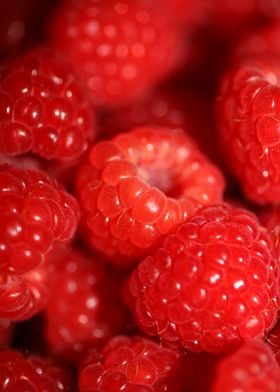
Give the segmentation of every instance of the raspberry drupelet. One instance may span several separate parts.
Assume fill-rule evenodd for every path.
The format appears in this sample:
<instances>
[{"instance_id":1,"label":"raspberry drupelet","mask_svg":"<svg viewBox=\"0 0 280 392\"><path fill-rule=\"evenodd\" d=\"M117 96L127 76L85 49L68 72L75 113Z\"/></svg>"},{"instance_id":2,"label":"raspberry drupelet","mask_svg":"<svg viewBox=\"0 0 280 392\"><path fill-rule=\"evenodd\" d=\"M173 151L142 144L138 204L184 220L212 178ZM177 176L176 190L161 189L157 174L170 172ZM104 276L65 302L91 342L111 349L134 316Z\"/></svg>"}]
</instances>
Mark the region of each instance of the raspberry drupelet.
<instances>
[{"instance_id":1,"label":"raspberry drupelet","mask_svg":"<svg viewBox=\"0 0 280 392\"><path fill-rule=\"evenodd\" d=\"M190 220L179 227L175 233L166 237L161 247L152 255L143 260L132 274L128 282L127 301L133 310L135 318L140 328L147 333L158 336L167 341L176 342L191 350L198 352L202 350L213 352L223 351L250 339L261 338L272 328L276 321L279 301L278 267L274 249L268 234L253 214L244 210L233 208L224 204L202 208Z\"/></svg>"},{"instance_id":2,"label":"raspberry drupelet","mask_svg":"<svg viewBox=\"0 0 280 392\"><path fill-rule=\"evenodd\" d=\"M58 265L56 270L54 283L45 314L46 321L45 328L46 340L50 351L68 361L78 363L84 355L85 351L103 344L108 338L121 331L127 321L126 312L121 300L121 294L118 279L112 279L109 272L96 256L90 256L77 248L71 248L61 254L56 261Z\"/></svg>"},{"instance_id":3,"label":"raspberry drupelet","mask_svg":"<svg viewBox=\"0 0 280 392\"><path fill-rule=\"evenodd\" d=\"M72 68L60 54L47 47L41 47L27 52L8 63L0 78L0 152L11 156L15 156L26 153L33 153L48 160L53 159L65 161L74 161L86 150L89 142L95 137L96 131L92 109L88 100L87 95L79 79Z\"/></svg>"},{"instance_id":4,"label":"raspberry drupelet","mask_svg":"<svg viewBox=\"0 0 280 392\"><path fill-rule=\"evenodd\" d=\"M55 265L47 259L43 264L24 274L12 274L0 273L0 316L10 320L19 321L25 320L30 318L45 308L49 298L52 287L53 278L55 271Z\"/></svg>"},{"instance_id":5,"label":"raspberry drupelet","mask_svg":"<svg viewBox=\"0 0 280 392\"><path fill-rule=\"evenodd\" d=\"M43 262L46 255L55 247L67 241L71 240L75 233L77 227L79 216L79 207L77 202L74 197L65 191L58 183L47 176L44 172L15 167L4 164L0 166L0 211L1 215L0 230L0 272L10 274L22 274L27 273Z\"/></svg>"},{"instance_id":6,"label":"raspberry drupelet","mask_svg":"<svg viewBox=\"0 0 280 392\"><path fill-rule=\"evenodd\" d=\"M58 392L70 392L74 390L73 380L71 375L67 369L61 366L34 355L26 356L20 352L13 350L7 350L0 352L0 387L3 392L37 391Z\"/></svg>"},{"instance_id":7,"label":"raspberry drupelet","mask_svg":"<svg viewBox=\"0 0 280 392\"><path fill-rule=\"evenodd\" d=\"M280 62L276 59L265 56L261 59L249 57L243 60L231 68L223 77L217 103L217 117L219 124L220 143L226 159L233 172L239 181L246 196L251 200L260 204L279 204L280 194L280 160L279 125L280 117L278 105L280 89L279 90Z\"/></svg>"},{"instance_id":8,"label":"raspberry drupelet","mask_svg":"<svg viewBox=\"0 0 280 392\"><path fill-rule=\"evenodd\" d=\"M108 2L101 0L84 0L74 1L64 1L54 14L50 29L50 41L52 45L62 51L69 59L83 78L90 91L93 105L99 105L118 106L131 100L150 89L173 70L181 61L183 57L183 42L182 37L172 22L162 12L157 5L150 1L134 0L112 0Z\"/></svg>"},{"instance_id":9,"label":"raspberry drupelet","mask_svg":"<svg viewBox=\"0 0 280 392\"><path fill-rule=\"evenodd\" d=\"M141 256L147 254L167 234L175 230L177 226L191 216L200 205L207 205L221 200L224 188L224 180L220 172L198 149L193 140L180 130L176 129L159 128L151 126L143 126L135 129L128 133L120 134L111 140L98 143L91 149L87 161L82 164L77 175L76 189L82 212L82 223L85 236L89 244L105 254L119 265L129 265Z\"/></svg>"},{"instance_id":10,"label":"raspberry drupelet","mask_svg":"<svg viewBox=\"0 0 280 392\"><path fill-rule=\"evenodd\" d=\"M280 368L270 348L263 341L251 341L245 343L236 351L224 359L221 360L217 367L216 376L211 391L216 392L254 391L273 392L279 392L280 376Z\"/></svg>"},{"instance_id":11,"label":"raspberry drupelet","mask_svg":"<svg viewBox=\"0 0 280 392\"><path fill-rule=\"evenodd\" d=\"M165 391L180 392L180 380L179 373L181 356L180 352L173 349L167 348L149 339L142 337L136 337L116 336L110 340L100 353L91 353L80 368L79 379L79 392L117 392L121 391L126 392L158 392Z\"/></svg>"}]
</instances>

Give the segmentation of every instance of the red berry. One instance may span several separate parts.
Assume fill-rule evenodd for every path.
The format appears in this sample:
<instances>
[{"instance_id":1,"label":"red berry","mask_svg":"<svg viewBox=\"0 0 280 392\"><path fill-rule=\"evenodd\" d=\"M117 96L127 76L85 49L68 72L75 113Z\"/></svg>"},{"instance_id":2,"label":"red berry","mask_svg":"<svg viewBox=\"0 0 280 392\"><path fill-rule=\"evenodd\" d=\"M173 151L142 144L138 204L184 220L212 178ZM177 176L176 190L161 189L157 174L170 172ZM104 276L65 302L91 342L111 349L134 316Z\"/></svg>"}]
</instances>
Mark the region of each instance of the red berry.
<instances>
[{"instance_id":1,"label":"red berry","mask_svg":"<svg viewBox=\"0 0 280 392\"><path fill-rule=\"evenodd\" d=\"M77 226L79 215L79 209L76 201L73 196L64 191L60 185L46 176L43 172L13 167L6 165L0 165L0 212L1 216L0 229L0 270L1 274L5 272L22 274L32 270L37 266L42 263L47 253L60 243L70 240L74 236Z\"/></svg>"},{"instance_id":2,"label":"red berry","mask_svg":"<svg viewBox=\"0 0 280 392\"><path fill-rule=\"evenodd\" d=\"M126 313L120 299L120 294L116 285L119 283L113 281L109 274L96 258L91 258L84 253L76 249L70 249L62 254L56 261L58 266L52 291L48 305L46 309L46 336L49 349L54 353L61 356L68 361L79 362L85 351L102 343L115 333L120 332L126 320Z\"/></svg>"},{"instance_id":3,"label":"red berry","mask_svg":"<svg viewBox=\"0 0 280 392\"><path fill-rule=\"evenodd\" d=\"M260 341L252 341L244 344L235 352L224 359L221 360L217 368L215 381L211 390L215 392L256 391L275 392L279 391L280 375L280 369L272 352L266 344Z\"/></svg>"},{"instance_id":4,"label":"red berry","mask_svg":"<svg viewBox=\"0 0 280 392\"><path fill-rule=\"evenodd\" d=\"M12 320L21 321L32 317L43 309L46 305L49 297L53 279L54 269L53 264L46 260L42 265L23 275L8 275L4 273L1 273L0 278L0 316Z\"/></svg>"},{"instance_id":5,"label":"red berry","mask_svg":"<svg viewBox=\"0 0 280 392\"><path fill-rule=\"evenodd\" d=\"M90 354L85 363L81 368L79 376L79 392L117 392L121 391L126 392L142 392L181 391L178 387L178 373L181 356L179 352L165 347L156 343L151 340L141 337L130 338L123 336L118 336L111 339L100 354L96 353Z\"/></svg>"},{"instance_id":6,"label":"red berry","mask_svg":"<svg viewBox=\"0 0 280 392\"><path fill-rule=\"evenodd\" d=\"M13 329L13 325L10 320L0 318L0 350L1 350L5 347L7 347L10 342L12 335Z\"/></svg>"},{"instance_id":7,"label":"red berry","mask_svg":"<svg viewBox=\"0 0 280 392\"><path fill-rule=\"evenodd\" d=\"M36 356L26 356L17 351L8 350L0 352L0 387L3 392L37 391L58 392L67 392L73 390L72 378L66 369Z\"/></svg>"},{"instance_id":8,"label":"red berry","mask_svg":"<svg viewBox=\"0 0 280 392\"><path fill-rule=\"evenodd\" d=\"M200 204L210 204L221 200L224 187L224 181L219 170L207 160L189 137L178 129L157 128L150 126L135 128L131 132L118 135L110 141L101 142L95 145L90 152L88 161L82 165L77 175L77 191L82 209L82 221L88 242L96 248L111 258L115 258L119 265L127 264L129 259L134 259L148 252L168 233L172 231L189 217Z\"/></svg>"},{"instance_id":9,"label":"red berry","mask_svg":"<svg viewBox=\"0 0 280 392\"><path fill-rule=\"evenodd\" d=\"M274 252L269 236L254 215L244 210L234 209L224 204L202 208L186 223L180 226L175 234L167 236L159 250L141 262L129 280L130 297L128 301L133 309L136 320L141 329L150 334L159 336L166 341L180 342L184 347L194 351L222 351L245 340L262 337L274 325L279 305L278 269Z\"/></svg>"},{"instance_id":10,"label":"red berry","mask_svg":"<svg viewBox=\"0 0 280 392\"><path fill-rule=\"evenodd\" d=\"M13 156L25 153L31 152L47 159L74 160L86 150L89 140L93 138L96 132L92 116L92 111L85 93L75 73L65 60L51 49L43 47L29 52L17 58L6 67L0 82L0 152Z\"/></svg>"},{"instance_id":11,"label":"red berry","mask_svg":"<svg viewBox=\"0 0 280 392\"><path fill-rule=\"evenodd\" d=\"M253 201L260 204L271 203L279 203L280 193L280 157L279 128L278 124L280 117L278 106L280 95L280 90L277 84L280 76L280 61L270 60L266 58L259 60L254 58L246 59L232 69L224 76L218 98L218 115L221 144L228 162L241 185L246 196Z\"/></svg>"},{"instance_id":12,"label":"red berry","mask_svg":"<svg viewBox=\"0 0 280 392\"><path fill-rule=\"evenodd\" d=\"M129 101L152 87L180 63L183 53L183 48L181 36L170 21L160 10L155 3L138 0L113 0L109 2L100 0L65 1L57 10L52 21L51 32L51 41L53 45L61 50L68 57L84 79L91 93L92 103L96 105L119 105Z\"/></svg>"}]
</instances>

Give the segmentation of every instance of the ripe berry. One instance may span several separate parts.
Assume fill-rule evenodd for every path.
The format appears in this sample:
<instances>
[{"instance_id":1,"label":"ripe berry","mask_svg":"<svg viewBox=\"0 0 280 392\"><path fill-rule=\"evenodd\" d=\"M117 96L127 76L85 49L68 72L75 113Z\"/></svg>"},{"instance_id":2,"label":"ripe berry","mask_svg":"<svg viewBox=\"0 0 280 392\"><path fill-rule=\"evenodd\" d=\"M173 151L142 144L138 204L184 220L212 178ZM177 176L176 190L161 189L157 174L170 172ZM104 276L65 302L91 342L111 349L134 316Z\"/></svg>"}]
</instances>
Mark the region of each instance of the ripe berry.
<instances>
[{"instance_id":1,"label":"ripe berry","mask_svg":"<svg viewBox=\"0 0 280 392\"><path fill-rule=\"evenodd\" d=\"M188 136L178 129L159 128L150 126L134 128L130 133L120 134L110 141L100 142L93 147L89 154L88 161L82 164L77 175L77 192L82 210L82 222L86 237L89 243L112 259L115 259L118 265L124 265L138 257L149 252L165 235L172 231L189 217L200 204L210 204L221 200L224 187L224 181L219 170L207 160Z\"/></svg>"},{"instance_id":2,"label":"ripe berry","mask_svg":"<svg viewBox=\"0 0 280 392\"><path fill-rule=\"evenodd\" d=\"M187 222L179 227L175 234L167 236L161 248L141 262L130 278L128 286L130 295L127 300L133 309L136 320L140 328L151 335L157 335L167 341L179 342L185 347L194 351L222 351L249 339L260 338L274 325L279 307L278 267L269 235L259 223L254 215L244 210L232 208L226 205L218 205L202 208Z\"/></svg>"},{"instance_id":3,"label":"ripe berry","mask_svg":"<svg viewBox=\"0 0 280 392\"><path fill-rule=\"evenodd\" d=\"M217 113L221 143L226 158L233 172L239 181L246 196L253 201L260 204L273 203L279 203L280 193L280 164L279 151L280 147L278 123L280 119L278 105L280 90L278 84L278 80L280 76L280 61L266 58L262 59L250 58L243 61L224 75L219 94Z\"/></svg>"},{"instance_id":4,"label":"ripe berry","mask_svg":"<svg viewBox=\"0 0 280 392\"><path fill-rule=\"evenodd\" d=\"M238 350L224 359L222 359L218 365L216 372L216 377L211 390L215 392L256 391L275 392L279 391L280 375L280 369L271 350L269 348L263 341L252 341L243 344Z\"/></svg>"},{"instance_id":5,"label":"ripe berry","mask_svg":"<svg viewBox=\"0 0 280 392\"><path fill-rule=\"evenodd\" d=\"M54 159L71 161L76 159L86 150L89 141L94 137L96 132L92 116L92 111L84 90L72 69L65 60L51 49L44 47L30 51L17 58L7 66L0 79L0 152L13 156L30 152L34 153L46 159Z\"/></svg>"},{"instance_id":6,"label":"ripe berry","mask_svg":"<svg viewBox=\"0 0 280 392\"><path fill-rule=\"evenodd\" d=\"M55 279L52 291L45 314L46 318L46 336L48 347L54 354L59 355L68 361L79 362L86 350L99 345L114 334L120 331L126 320L126 313L121 302L119 289L117 286L119 282L113 281L110 275L95 257L90 257L84 253L77 249L71 249L62 253L60 257L55 260L58 264L55 275Z\"/></svg>"},{"instance_id":7,"label":"ripe berry","mask_svg":"<svg viewBox=\"0 0 280 392\"><path fill-rule=\"evenodd\" d=\"M119 105L129 101L152 87L180 63L183 53L182 38L174 26L153 2L138 0L114 0L107 2L100 0L73 0L62 3L55 13L50 30L52 44L63 52L70 60L85 81L90 91L93 105Z\"/></svg>"},{"instance_id":8,"label":"ripe berry","mask_svg":"<svg viewBox=\"0 0 280 392\"><path fill-rule=\"evenodd\" d=\"M0 317L18 321L29 319L42 310L46 305L50 294L54 272L54 265L47 260L43 264L29 272L22 275L9 275L1 272L0 289Z\"/></svg>"},{"instance_id":9,"label":"ripe berry","mask_svg":"<svg viewBox=\"0 0 280 392\"><path fill-rule=\"evenodd\" d=\"M79 215L79 208L75 198L63 190L63 189L57 182L50 179L43 172L5 165L0 165L0 212L1 216L0 229L0 272L23 274L32 270L37 266L41 264L48 252L61 243L69 240L74 236L77 226Z\"/></svg>"},{"instance_id":10,"label":"ripe berry","mask_svg":"<svg viewBox=\"0 0 280 392\"><path fill-rule=\"evenodd\" d=\"M165 347L156 343L149 339L141 337L136 337L130 338L123 336L116 336L110 340L100 354L96 353L90 354L86 360L85 364L81 367L79 377L79 392L116 392L120 391L127 392L133 391L140 392L180 391L179 386L178 373L181 356L179 352Z\"/></svg>"},{"instance_id":11,"label":"ripe berry","mask_svg":"<svg viewBox=\"0 0 280 392\"><path fill-rule=\"evenodd\" d=\"M7 350L0 352L0 387L3 392L32 391L63 392L72 391L73 389L72 377L67 370L42 358L35 356L26 356L17 351Z\"/></svg>"}]
</instances>

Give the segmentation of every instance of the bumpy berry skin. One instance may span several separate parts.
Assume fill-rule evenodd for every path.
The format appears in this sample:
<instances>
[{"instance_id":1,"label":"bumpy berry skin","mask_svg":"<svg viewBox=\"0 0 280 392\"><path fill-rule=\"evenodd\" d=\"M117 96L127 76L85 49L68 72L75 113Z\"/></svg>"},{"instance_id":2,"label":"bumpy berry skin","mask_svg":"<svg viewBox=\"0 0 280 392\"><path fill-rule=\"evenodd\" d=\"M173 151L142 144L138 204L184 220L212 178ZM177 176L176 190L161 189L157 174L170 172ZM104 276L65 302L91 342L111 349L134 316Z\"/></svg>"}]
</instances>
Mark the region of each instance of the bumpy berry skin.
<instances>
[{"instance_id":1,"label":"bumpy berry skin","mask_svg":"<svg viewBox=\"0 0 280 392\"><path fill-rule=\"evenodd\" d=\"M246 196L251 200L260 204L273 203L278 205L280 196L280 165L279 150L280 146L278 132L280 117L278 106L280 91L278 84L280 73L280 63L276 60L265 57L265 59L248 58L228 71L224 76L219 93L217 113L222 148L229 164L240 183Z\"/></svg>"},{"instance_id":2,"label":"bumpy berry skin","mask_svg":"<svg viewBox=\"0 0 280 392\"><path fill-rule=\"evenodd\" d=\"M25 274L19 275L9 275L1 272L0 289L0 316L9 319L9 320L20 321L28 319L32 317L46 307L47 302L51 291L53 276L55 271L54 264L47 261L40 266Z\"/></svg>"},{"instance_id":3,"label":"bumpy berry skin","mask_svg":"<svg viewBox=\"0 0 280 392\"><path fill-rule=\"evenodd\" d=\"M78 363L83 356L85 351L97 346L116 333L120 332L124 326L126 321L126 312L122 304L120 292L117 287L118 282L114 282L103 266L98 262L97 258L90 257L78 249L70 249L62 254L56 261L58 265L55 276L55 280L45 314L46 322L46 329L45 331L48 347L54 354L62 356L66 360Z\"/></svg>"},{"instance_id":4,"label":"bumpy berry skin","mask_svg":"<svg viewBox=\"0 0 280 392\"><path fill-rule=\"evenodd\" d=\"M118 263L123 265L147 253L168 233L175 230L178 225L184 221L202 204L209 204L221 200L224 186L224 181L218 169L207 160L188 136L178 129L157 128L151 126L136 128L130 132L118 135L110 141L101 142L95 145L90 152L88 161L81 166L77 176L77 191L82 211L82 220L86 238L90 244Z\"/></svg>"},{"instance_id":5,"label":"bumpy berry skin","mask_svg":"<svg viewBox=\"0 0 280 392\"><path fill-rule=\"evenodd\" d=\"M254 215L244 210L235 209L225 205L217 205L201 209L187 222L179 227L176 233L166 237L161 248L151 256L142 261L129 279L128 288L128 302L133 309L136 320L141 329L150 334L159 336L166 341L174 341L193 351L222 351L246 340L261 337L274 325L279 304L278 269L270 237L260 225Z\"/></svg>"},{"instance_id":6,"label":"bumpy berry skin","mask_svg":"<svg viewBox=\"0 0 280 392\"><path fill-rule=\"evenodd\" d=\"M12 350L8 350L0 352L0 387L3 392L18 391L39 392L43 391L52 392L69 392L73 390L73 385L72 378L67 370L55 364L48 362L44 359L34 356L25 356L20 352Z\"/></svg>"},{"instance_id":7,"label":"bumpy berry skin","mask_svg":"<svg viewBox=\"0 0 280 392\"><path fill-rule=\"evenodd\" d=\"M90 354L81 368L79 376L79 392L116 392L120 391L151 392L170 391L179 392L178 383L178 376L179 364L181 356L178 351L164 347L147 338L139 337L130 338L123 336L116 336L110 340L100 354L96 353Z\"/></svg>"},{"instance_id":8,"label":"bumpy berry skin","mask_svg":"<svg viewBox=\"0 0 280 392\"><path fill-rule=\"evenodd\" d=\"M75 1L71 0L63 3L57 10L54 16L50 33L52 45L63 51L83 77L91 93L92 103L96 105L118 105L129 101L153 86L173 69L181 61L183 50L181 36L169 20L153 2L144 2L140 0L114 0L107 2L100 0L83 0Z\"/></svg>"},{"instance_id":9,"label":"bumpy berry skin","mask_svg":"<svg viewBox=\"0 0 280 392\"><path fill-rule=\"evenodd\" d=\"M47 47L42 47L31 51L17 58L8 65L2 75L0 83L0 152L13 156L31 152L47 159L54 159L70 161L77 159L87 148L89 140L93 139L96 132L91 109L87 96L77 76L63 57Z\"/></svg>"},{"instance_id":10,"label":"bumpy berry skin","mask_svg":"<svg viewBox=\"0 0 280 392\"><path fill-rule=\"evenodd\" d=\"M13 328L11 321L3 318L0 318L0 350L1 350L6 347L7 347L10 342L12 334Z\"/></svg>"},{"instance_id":11,"label":"bumpy berry skin","mask_svg":"<svg viewBox=\"0 0 280 392\"><path fill-rule=\"evenodd\" d=\"M0 229L0 273L21 274L29 272L42 263L47 253L59 244L69 240L74 236L77 227L79 216L79 207L76 200L61 187L57 182L50 179L44 172L13 167L5 164L0 166L0 212L1 216Z\"/></svg>"},{"instance_id":12,"label":"bumpy berry skin","mask_svg":"<svg viewBox=\"0 0 280 392\"><path fill-rule=\"evenodd\" d=\"M218 365L216 372L216 377L212 388L213 392L257 391L264 392L275 392L279 391L280 375L280 369L270 348L263 341L252 341L243 344L238 350L224 359L222 359Z\"/></svg>"}]
</instances>

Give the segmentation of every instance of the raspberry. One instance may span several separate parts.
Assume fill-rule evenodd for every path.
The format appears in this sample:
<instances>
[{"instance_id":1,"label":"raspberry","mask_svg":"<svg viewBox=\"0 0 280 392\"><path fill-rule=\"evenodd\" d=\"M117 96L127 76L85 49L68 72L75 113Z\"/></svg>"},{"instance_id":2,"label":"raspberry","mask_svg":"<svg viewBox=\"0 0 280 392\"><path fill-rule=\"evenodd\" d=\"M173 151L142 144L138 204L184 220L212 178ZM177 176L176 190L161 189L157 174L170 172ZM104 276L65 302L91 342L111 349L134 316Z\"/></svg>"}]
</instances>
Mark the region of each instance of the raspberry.
<instances>
[{"instance_id":1,"label":"raspberry","mask_svg":"<svg viewBox=\"0 0 280 392\"><path fill-rule=\"evenodd\" d=\"M275 323L279 306L278 267L269 235L259 223L254 215L244 210L232 208L226 205L217 205L204 208L197 212L189 221L178 228L176 233L166 237L161 248L141 262L130 278L128 285L130 295L127 300L133 309L136 320L141 329L152 335L158 335L164 340L177 342L189 349L198 352L202 350L211 352L222 351L250 339L262 337Z\"/></svg>"},{"instance_id":2,"label":"raspberry","mask_svg":"<svg viewBox=\"0 0 280 392\"><path fill-rule=\"evenodd\" d=\"M138 0L112 0L108 3L101 0L73 0L62 3L55 13L50 30L50 41L68 57L84 79L91 93L91 97L93 105L120 105L138 96L155 85L158 81L166 76L180 63L183 56L182 37L171 23L153 2Z\"/></svg>"},{"instance_id":3,"label":"raspberry","mask_svg":"<svg viewBox=\"0 0 280 392\"><path fill-rule=\"evenodd\" d=\"M13 156L30 152L37 154L45 159L74 160L86 150L89 140L93 138L96 131L93 122L92 111L86 95L80 83L72 69L60 55L45 47L33 50L17 58L9 64L3 73L0 84L0 152Z\"/></svg>"},{"instance_id":4,"label":"raspberry","mask_svg":"<svg viewBox=\"0 0 280 392\"><path fill-rule=\"evenodd\" d=\"M46 306L50 292L54 271L54 265L48 261L45 261L42 265L23 275L8 275L4 273L0 275L0 316L12 320L21 321L32 317L39 312Z\"/></svg>"},{"instance_id":5,"label":"raspberry","mask_svg":"<svg viewBox=\"0 0 280 392\"><path fill-rule=\"evenodd\" d=\"M47 253L60 243L70 240L75 234L79 216L79 209L76 201L71 195L64 191L60 185L46 176L43 172L32 170L18 168L7 165L0 165L0 211L1 215L0 230L0 272L23 274L30 271L42 263Z\"/></svg>"},{"instance_id":6,"label":"raspberry","mask_svg":"<svg viewBox=\"0 0 280 392\"><path fill-rule=\"evenodd\" d=\"M49 348L57 355L63 356L68 361L79 362L84 353L85 349L88 350L92 347L98 346L115 333L120 332L126 320L126 316L125 311L121 303L120 294L117 287L115 287L118 282L114 282L103 266L99 263L97 259L91 258L84 253L77 249L71 249L62 254L58 260L56 260L59 265L56 271L55 281L46 311L46 336Z\"/></svg>"},{"instance_id":7,"label":"raspberry","mask_svg":"<svg viewBox=\"0 0 280 392\"><path fill-rule=\"evenodd\" d=\"M180 352L162 346L146 338L140 337L129 338L124 336L116 336L110 340L100 354L96 353L89 355L85 363L81 368L79 376L79 392L113 392L117 391L130 392L144 392L179 391L178 384L178 374L180 359Z\"/></svg>"},{"instance_id":8,"label":"raspberry","mask_svg":"<svg viewBox=\"0 0 280 392\"><path fill-rule=\"evenodd\" d=\"M10 320L0 318L0 350L1 350L5 347L7 347L11 339L12 334L13 330L13 326Z\"/></svg>"},{"instance_id":9,"label":"raspberry","mask_svg":"<svg viewBox=\"0 0 280 392\"><path fill-rule=\"evenodd\" d=\"M89 243L115 261L119 265L129 264L141 255L146 254L168 233L172 231L190 216L199 205L212 203L221 200L224 186L224 181L219 170L206 159L190 138L178 129L157 128L151 126L134 128L130 133L120 134L110 141L101 142L95 145L90 152L88 161L82 165L77 175L77 190L82 210L82 221L86 237Z\"/></svg>"},{"instance_id":10,"label":"raspberry","mask_svg":"<svg viewBox=\"0 0 280 392\"><path fill-rule=\"evenodd\" d=\"M218 98L218 108L217 113L221 142L228 162L241 185L246 196L253 201L262 204L279 202L280 194L280 171L278 123L279 119L278 103L280 90L278 84L278 79L280 75L280 62L266 57L263 59L249 58L243 61L224 75Z\"/></svg>"},{"instance_id":11,"label":"raspberry","mask_svg":"<svg viewBox=\"0 0 280 392\"><path fill-rule=\"evenodd\" d=\"M252 341L243 344L238 350L221 361L218 366L215 382L212 388L213 392L257 391L274 392L279 391L280 375L280 369L272 352L266 344L260 341Z\"/></svg>"},{"instance_id":12,"label":"raspberry","mask_svg":"<svg viewBox=\"0 0 280 392\"><path fill-rule=\"evenodd\" d=\"M3 392L15 391L30 391L65 392L73 390L73 384L72 379L67 370L55 364L48 362L44 359L36 356L25 356L17 351L11 350L8 350L0 352L0 386Z\"/></svg>"}]
</instances>

